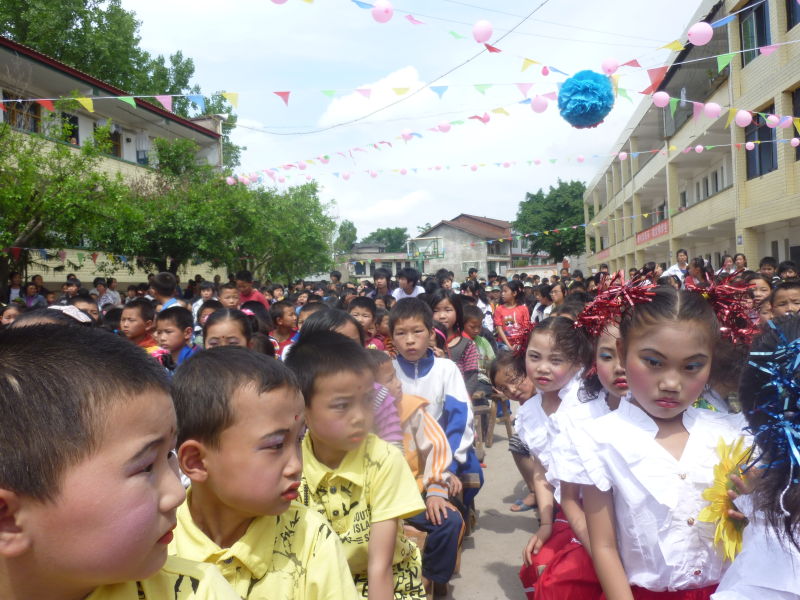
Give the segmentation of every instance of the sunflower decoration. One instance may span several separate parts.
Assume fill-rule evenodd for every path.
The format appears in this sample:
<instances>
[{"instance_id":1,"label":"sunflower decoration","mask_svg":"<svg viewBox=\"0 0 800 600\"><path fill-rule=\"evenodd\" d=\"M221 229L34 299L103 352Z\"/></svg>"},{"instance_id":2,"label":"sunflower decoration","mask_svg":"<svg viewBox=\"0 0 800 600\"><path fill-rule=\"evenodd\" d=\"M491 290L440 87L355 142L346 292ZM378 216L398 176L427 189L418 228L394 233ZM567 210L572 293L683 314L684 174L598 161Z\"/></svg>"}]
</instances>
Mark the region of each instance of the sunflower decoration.
<instances>
[{"instance_id":1,"label":"sunflower decoration","mask_svg":"<svg viewBox=\"0 0 800 600\"><path fill-rule=\"evenodd\" d=\"M700 521L716 523L714 542L725 560L732 561L741 550L742 544L743 530L747 523L745 520L730 518L728 510L737 510L728 492L736 488L730 478L731 475L738 475L744 479L744 472L743 467L752 449L744 446L744 438L741 437L729 445L721 438L716 448L720 461L714 468L714 483L702 493L702 498L710 502L700 513L698 517Z\"/></svg>"}]
</instances>

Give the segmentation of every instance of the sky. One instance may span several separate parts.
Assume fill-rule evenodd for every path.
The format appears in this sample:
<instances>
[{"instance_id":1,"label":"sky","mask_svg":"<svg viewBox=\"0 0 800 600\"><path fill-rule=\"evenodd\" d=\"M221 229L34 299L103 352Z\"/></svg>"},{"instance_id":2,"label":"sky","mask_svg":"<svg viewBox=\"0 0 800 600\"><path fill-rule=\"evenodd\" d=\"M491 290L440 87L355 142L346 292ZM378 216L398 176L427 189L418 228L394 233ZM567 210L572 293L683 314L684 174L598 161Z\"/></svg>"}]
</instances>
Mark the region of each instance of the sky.
<instances>
[{"instance_id":1,"label":"sky","mask_svg":"<svg viewBox=\"0 0 800 600\"><path fill-rule=\"evenodd\" d=\"M543 113L534 113L517 83L531 83L528 97L555 92L566 76L553 71L541 73L544 64L570 75L585 69L599 71L605 58L623 63L636 57L644 68L663 65L670 52L657 49L683 35L701 0L464 0L391 0L395 13L388 23L378 23L352 0L239 0L223 3L206 0L122 0L141 20L141 46L151 53L168 55L180 50L195 61L195 81L206 95L222 90L239 93L238 122L232 141L245 147L238 173L250 174L273 168L292 177L278 187L304 183L308 174L319 183L321 199L332 202L331 215L354 222L360 239L381 227L405 227L413 237L421 226L467 213L512 221L525 194L557 184L558 179L591 181L607 156L623 131L637 103L648 100L635 92L649 85L645 69L619 68L619 86L631 90L632 103L620 97L604 123L593 129L575 129L560 117L554 100ZM474 22L490 21L498 53L483 52L471 35ZM410 95L430 82L435 86L449 86L441 97L429 89ZM281 166L314 159L303 172ZM430 130L452 121L465 121L445 132ZM274 91L291 91L288 107ZM522 71L523 57L542 62ZM468 117L490 115L487 124ZM493 84L481 94L474 85ZM423 136L402 140L410 131ZM400 97L393 88L410 88ZM369 99L355 90L370 89ZM332 99L321 90L337 90ZM408 14L424 24L410 24ZM329 154L328 165L316 159Z\"/></svg>"}]
</instances>

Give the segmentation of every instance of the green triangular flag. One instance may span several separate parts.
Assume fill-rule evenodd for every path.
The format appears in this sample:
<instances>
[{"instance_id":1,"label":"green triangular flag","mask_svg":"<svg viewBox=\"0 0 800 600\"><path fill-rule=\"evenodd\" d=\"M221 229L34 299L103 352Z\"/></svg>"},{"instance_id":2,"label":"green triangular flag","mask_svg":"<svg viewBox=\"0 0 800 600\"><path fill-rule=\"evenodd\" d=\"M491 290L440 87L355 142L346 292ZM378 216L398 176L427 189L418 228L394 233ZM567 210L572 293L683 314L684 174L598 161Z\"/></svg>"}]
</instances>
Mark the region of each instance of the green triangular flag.
<instances>
[{"instance_id":1,"label":"green triangular flag","mask_svg":"<svg viewBox=\"0 0 800 600\"><path fill-rule=\"evenodd\" d=\"M135 97L128 96L124 96L122 97L118 97L118 99L126 103L135 108L136 108L136 104L134 98Z\"/></svg>"},{"instance_id":2,"label":"green triangular flag","mask_svg":"<svg viewBox=\"0 0 800 600\"><path fill-rule=\"evenodd\" d=\"M462 120L456 120L449 123L452 125L462 125L466 122Z\"/></svg>"},{"instance_id":3,"label":"green triangular flag","mask_svg":"<svg viewBox=\"0 0 800 600\"><path fill-rule=\"evenodd\" d=\"M492 87L492 84L474 84L475 89L481 93L481 94L485 94L485 93L488 89Z\"/></svg>"},{"instance_id":4,"label":"green triangular flag","mask_svg":"<svg viewBox=\"0 0 800 600\"><path fill-rule=\"evenodd\" d=\"M617 91L619 96L620 96L626 99L631 102L633 102L632 98L629 95L626 89L622 88L618 88Z\"/></svg>"},{"instance_id":5,"label":"green triangular flag","mask_svg":"<svg viewBox=\"0 0 800 600\"><path fill-rule=\"evenodd\" d=\"M679 100L678 98L670 98L669 103L671 116L674 117L674 116Z\"/></svg>"},{"instance_id":6,"label":"green triangular flag","mask_svg":"<svg viewBox=\"0 0 800 600\"><path fill-rule=\"evenodd\" d=\"M736 53L728 53L717 56L717 63L718 71L721 71L730 64L735 54Z\"/></svg>"},{"instance_id":7,"label":"green triangular flag","mask_svg":"<svg viewBox=\"0 0 800 600\"><path fill-rule=\"evenodd\" d=\"M334 97L336 93L336 90L321 90L321 92L325 95L330 98Z\"/></svg>"},{"instance_id":8,"label":"green triangular flag","mask_svg":"<svg viewBox=\"0 0 800 600\"><path fill-rule=\"evenodd\" d=\"M557 161L557 159L549 159L549 161L550 163L555 164Z\"/></svg>"},{"instance_id":9,"label":"green triangular flag","mask_svg":"<svg viewBox=\"0 0 800 600\"><path fill-rule=\"evenodd\" d=\"M466 36L464 36L452 30L448 33L456 39L462 39Z\"/></svg>"}]
</instances>

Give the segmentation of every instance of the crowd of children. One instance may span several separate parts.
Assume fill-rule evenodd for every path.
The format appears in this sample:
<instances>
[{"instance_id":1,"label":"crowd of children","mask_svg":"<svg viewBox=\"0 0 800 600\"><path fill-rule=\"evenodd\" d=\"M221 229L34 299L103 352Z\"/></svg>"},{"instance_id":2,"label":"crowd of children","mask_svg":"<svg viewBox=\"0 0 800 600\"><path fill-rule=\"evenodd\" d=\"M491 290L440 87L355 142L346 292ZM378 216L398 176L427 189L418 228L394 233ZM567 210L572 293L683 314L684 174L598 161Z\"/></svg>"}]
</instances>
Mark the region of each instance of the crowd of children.
<instances>
[{"instance_id":1,"label":"crowd of children","mask_svg":"<svg viewBox=\"0 0 800 600\"><path fill-rule=\"evenodd\" d=\"M393 276L382 268L361 285L345 282L337 271L325 282L262 285L243 270L224 283L194 280L183 290L176 275L160 272L121 296L113 279L95 278L91 291L69 276L58 298L39 277L26 282L13 273L0 314L0 581L0 599L348 599L419 599L447 595L464 537L475 525L485 466L476 455L475 407L506 412L509 400L519 404L509 449L529 492L509 509L532 513L530 542L504 559L522 562L520 595L539 600L689 600L800 599L800 286L795 264L763 258L757 272L748 270L745 256L725 257L718 270L680 250L672 267L650 263L625 277L602 268L590 277L565 269L557 276L470 277L461 284L446 269L424 278L410 267Z\"/></svg>"}]
</instances>

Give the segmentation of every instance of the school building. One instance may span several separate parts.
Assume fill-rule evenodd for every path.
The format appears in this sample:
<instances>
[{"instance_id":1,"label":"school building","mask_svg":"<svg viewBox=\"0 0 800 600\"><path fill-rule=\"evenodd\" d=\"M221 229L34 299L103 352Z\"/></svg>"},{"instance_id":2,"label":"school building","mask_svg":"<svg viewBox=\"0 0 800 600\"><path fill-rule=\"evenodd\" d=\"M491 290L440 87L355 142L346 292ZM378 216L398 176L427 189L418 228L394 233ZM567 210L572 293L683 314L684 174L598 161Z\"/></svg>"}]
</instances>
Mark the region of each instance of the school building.
<instances>
[{"instance_id":1,"label":"school building","mask_svg":"<svg viewBox=\"0 0 800 600\"><path fill-rule=\"evenodd\" d=\"M648 261L673 264L677 249L686 248L691 257L703 256L718 268L722 254L745 253L752 269L763 256L800 261L800 147L793 147L791 139L800 136L800 19L800 4L795 0L705 1L686 28L701 20L712 23L740 10L727 24L714 29L713 41L704 46L688 46L670 57L668 69L658 88L674 99L666 108L658 108L646 96L613 147L610 156L588 186L584 198L588 263L593 269L606 262L612 270L638 268ZM754 112L753 123L744 129L731 122L730 107ZM707 102L722 106L719 117L710 118L704 113ZM719 71L717 55L733 53L729 64Z\"/></svg>"}]
</instances>

